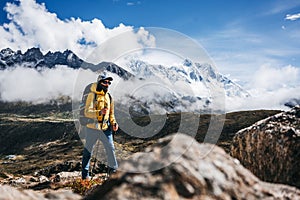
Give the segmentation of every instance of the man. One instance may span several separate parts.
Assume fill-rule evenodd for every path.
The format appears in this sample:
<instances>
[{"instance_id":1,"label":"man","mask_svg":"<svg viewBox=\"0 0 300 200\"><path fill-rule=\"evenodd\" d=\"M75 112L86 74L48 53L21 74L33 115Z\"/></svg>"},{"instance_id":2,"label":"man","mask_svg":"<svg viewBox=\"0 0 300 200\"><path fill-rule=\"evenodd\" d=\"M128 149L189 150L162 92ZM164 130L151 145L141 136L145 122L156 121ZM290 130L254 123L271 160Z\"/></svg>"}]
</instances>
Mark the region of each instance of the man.
<instances>
[{"instance_id":1,"label":"man","mask_svg":"<svg viewBox=\"0 0 300 200\"><path fill-rule=\"evenodd\" d=\"M87 97L86 103L84 111L84 115L88 118L93 119L91 122L86 124L86 126L82 127L82 131L85 131L86 135L86 141L83 153L82 164L82 179L89 179L89 170L91 155L92 150L98 139L102 140L107 156L109 169L108 174L115 172L118 167L118 165L115 154L115 150L113 140L113 136L112 131L118 131L118 126L114 114L114 104L110 95L108 92L108 88L114 78L108 77L104 74L99 76L96 83L90 84L90 91Z\"/></svg>"}]
</instances>

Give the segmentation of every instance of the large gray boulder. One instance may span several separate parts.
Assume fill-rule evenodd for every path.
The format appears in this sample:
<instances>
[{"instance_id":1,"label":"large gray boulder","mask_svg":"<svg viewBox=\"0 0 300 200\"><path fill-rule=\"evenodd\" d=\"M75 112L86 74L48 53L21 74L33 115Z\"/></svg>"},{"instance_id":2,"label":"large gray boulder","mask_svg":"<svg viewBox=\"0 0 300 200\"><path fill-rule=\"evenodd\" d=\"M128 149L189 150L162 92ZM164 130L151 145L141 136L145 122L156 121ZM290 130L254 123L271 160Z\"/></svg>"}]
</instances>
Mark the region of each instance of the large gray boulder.
<instances>
[{"instance_id":1,"label":"large gray boulder","mask_svg":"<svg viewBox=\"0 0 300 200\"><path fill-rule=\"evenodd\" d=\"M230 200L235 199L243 199L247 200L254 199L300 199L300 191L293 187L268 183L261 181L248 170L241 165L238 160L225 153L223 149L214 145L208 144L199 144L194 139L189 136L181 134L160 139L157 144L147 149L149 156L144 156L138 153L133 155L132 159L121 162L120 169L127 169L127 171L120 171L115 174L107 181L102 185L98 187L84 199L104 199L127 200L138 199L168 199L172 200L181 199L203 199L207 200L214 199ZM166 165L171 162L172 164L152 172L153 166ZM150 171L142 173L134 173L135 170L142 171Z\"/></svg>"},{"instance_id":2,"label":"large gray boulder","mask_svg":"<svg viewBox=\"0 0 300 200\"><path fill-rule=\"evenodd\" d=\"M83 198L81 196L70 191L64 190L53 191L45 192L44 193L31 190L17 189L19 188L12 187L8 185L0 185L0 200L50 200L48 199L57 200L78 200Z\"/></svg>"},{"instance_id":3,"label":"large gray boulder","mask_svg":"<svg viewBox=\"0 0 300 200\"><path fill-rule=\"evenodd\" d=\"M289 111L280 113L260 121L249 127L239 131L233 139L231 150L231 155L236 158L248 169L261 179L265 181L274 182L292 185L300 188L300 111L300 107L296 107Z\"/></svg>"}]
</instances>

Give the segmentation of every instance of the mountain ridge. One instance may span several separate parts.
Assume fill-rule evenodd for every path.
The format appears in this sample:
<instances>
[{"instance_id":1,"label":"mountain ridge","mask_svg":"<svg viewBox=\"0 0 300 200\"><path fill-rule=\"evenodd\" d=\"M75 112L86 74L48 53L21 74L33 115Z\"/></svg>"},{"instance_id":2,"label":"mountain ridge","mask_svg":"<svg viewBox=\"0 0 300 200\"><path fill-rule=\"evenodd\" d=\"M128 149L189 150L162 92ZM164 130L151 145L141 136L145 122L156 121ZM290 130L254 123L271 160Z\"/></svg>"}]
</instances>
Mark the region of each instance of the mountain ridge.
<instances>
[{"instance_id":1,"label":"mountain ridge","mask_svg":"<svg viewBox=\"0 0 300 200\"><path fill-rule=\"evenodd\" d=\"M138 97L134 96L132 102L132 94L138 88L133 83L132 88L127 88L128 94L121 94L120 101L125 96L130 97L125 102L133 103L140 102L148 107L148 113L154 106L158 105L168 112L188 111L191 109L197 110L202 109L211 109L214 105L219 100L224 101L225 96L232 97L246 98L250 96L248 92L225 76L216 71L214 67L206 63L195 63L188 59L184 59L181 64L168 66L157 64L152 64L136 58L128 60L122 67L112 62L103 61L97 64L87 62L80 58L70 50L50 52L43 54L39 48L34 47L23 53L20 50L14 51L9 48L0 50L0 70L21 66L38 70L45 68L53 69L57 66L62 65L75 69L88 69L97 73L108 72L113 76L117 76L119 80L126 81L130 79L142 81L147 80L144 82L138 82L140 89L145 85L149 85L148 78L153 81L157 80L156 85L149 86L151 91L146 90ZM216 111L224 108L212 108ZM122 82L122 87L126 84Z\"/></svg>"},{"instance_id":2,"label":"mountain ridge","mask_svg":"<svg viewBox=\"0 0 300 200\"><path fill-rule=\"evenodd\" d=\"M63 52L57 51L53 52L49 51L44 55L38 47L34 47L29 49L23 53L20 50L14 51L9 48L3 49L0 52L0 70L2 70L22 64L26 67L33 68L37 69L45 67L50 69L58 65L65 65L71 68L76 69L82 68L85 69L89 69L93 71L101 71L106 70L116 74L123 77L124 79L128 79L133 75L129 72L113 63L104 61L95 65L95 64L90 63L83 60L70 50L68 49Z\"/></svg>"}]
</instances>

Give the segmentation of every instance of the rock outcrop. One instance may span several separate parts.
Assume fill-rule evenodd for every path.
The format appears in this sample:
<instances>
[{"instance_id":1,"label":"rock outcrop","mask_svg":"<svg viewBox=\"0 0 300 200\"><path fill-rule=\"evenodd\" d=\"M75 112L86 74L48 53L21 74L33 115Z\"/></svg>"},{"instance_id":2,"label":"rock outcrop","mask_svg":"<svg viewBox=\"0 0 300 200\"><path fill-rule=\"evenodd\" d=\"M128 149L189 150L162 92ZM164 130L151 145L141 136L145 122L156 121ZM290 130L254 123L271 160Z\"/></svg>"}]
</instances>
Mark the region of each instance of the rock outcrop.
<instances>
[{"instance_id":1,"label":"rock outcrop","mask_svg":"<svg viewBox=\"0 0 300 200\"><path fill-rule=\"evenodd\" d=\"M25 200L47 200L51 199L60 200L78 200L83 198L80 195L72 193L71 191L63 191L65 190L54 191L43 193L38 192L31 190L25 190L17 189L17 188L6 185L2 185L1 187L0 185L0 199L3 200L18 200L16 199Z\"/></svg>"},{"instance_id":2,"label":"rock outcrop","mask_svg":"<svg viewBox=\"0 0 300 200\"><path fill-rule=\"evenodd\" d=\"M225 153L223 149L214 145L208 144L200 144L188 135L178 134L161 139L157 144L147 149L146 152L150 156L143 156L138 153L133 155L131 160L123 161L120 165L120 169L127 169L127 171L119 171L111 176L109 180L102 185L98 187L91 193L84 199L123 199L170 199L174 200L179 199L220 199L224 200L239 199L300 199L300 191L294 187L264 182L260 180L240 164L238 160ZM152 172L151 168L160 164L166 165L170 163L172 164ZM150 171L146 173L134 173L137 169L140 171Z\"/></svg>"},{"instance_id":3,"label":"rock outcrop","mask_svg":"<svg viewBox=\"0 0 300 200\"><path fill-rule=\"evenodd\" d=\"M300 159L300 107L296 107L289 111L280 113L260 121L249 127L239 131L235 136L231 148L231 155L236 158L248 169L261 179L265 181L287 184L295 186L299 188L300 186Z\"/></svg>"}]
</instances>

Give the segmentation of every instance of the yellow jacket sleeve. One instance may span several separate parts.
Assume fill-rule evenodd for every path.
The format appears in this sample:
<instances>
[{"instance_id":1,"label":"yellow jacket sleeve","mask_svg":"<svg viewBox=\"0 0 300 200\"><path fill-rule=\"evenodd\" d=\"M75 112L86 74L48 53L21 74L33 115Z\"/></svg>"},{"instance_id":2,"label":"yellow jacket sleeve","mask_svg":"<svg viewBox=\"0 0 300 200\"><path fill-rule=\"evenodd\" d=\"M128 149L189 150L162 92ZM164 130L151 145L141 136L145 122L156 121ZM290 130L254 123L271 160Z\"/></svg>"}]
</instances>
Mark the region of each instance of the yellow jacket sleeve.
<instances>
[{"instance_id":1,"label":"yellow jacket sleeve","mask_svg":"<svg viewBox=\"0 0 300 200\"><path fill-rule=\"evenodd\" d=\"M85 116L88 118L96 119L99 113L99 112L100 111L96 110L95 99L94 101L95 95L95 94L91 92L90 94L89 92L86 102L86 104L84 112Z\"/></svg>"},{"instance_id":2,"label":"yellow jacket sleeve","mask_svg":"<svg viewBox=\"0 0 300 200\"><path fill-rule=\"evenodd\" d=\"M110 111L109 120L111 125L113 125L117 123L116 118L115 120L114 109L114 103L113 99L111 99L110 106Z\"/></svg>"}]
</instances>

